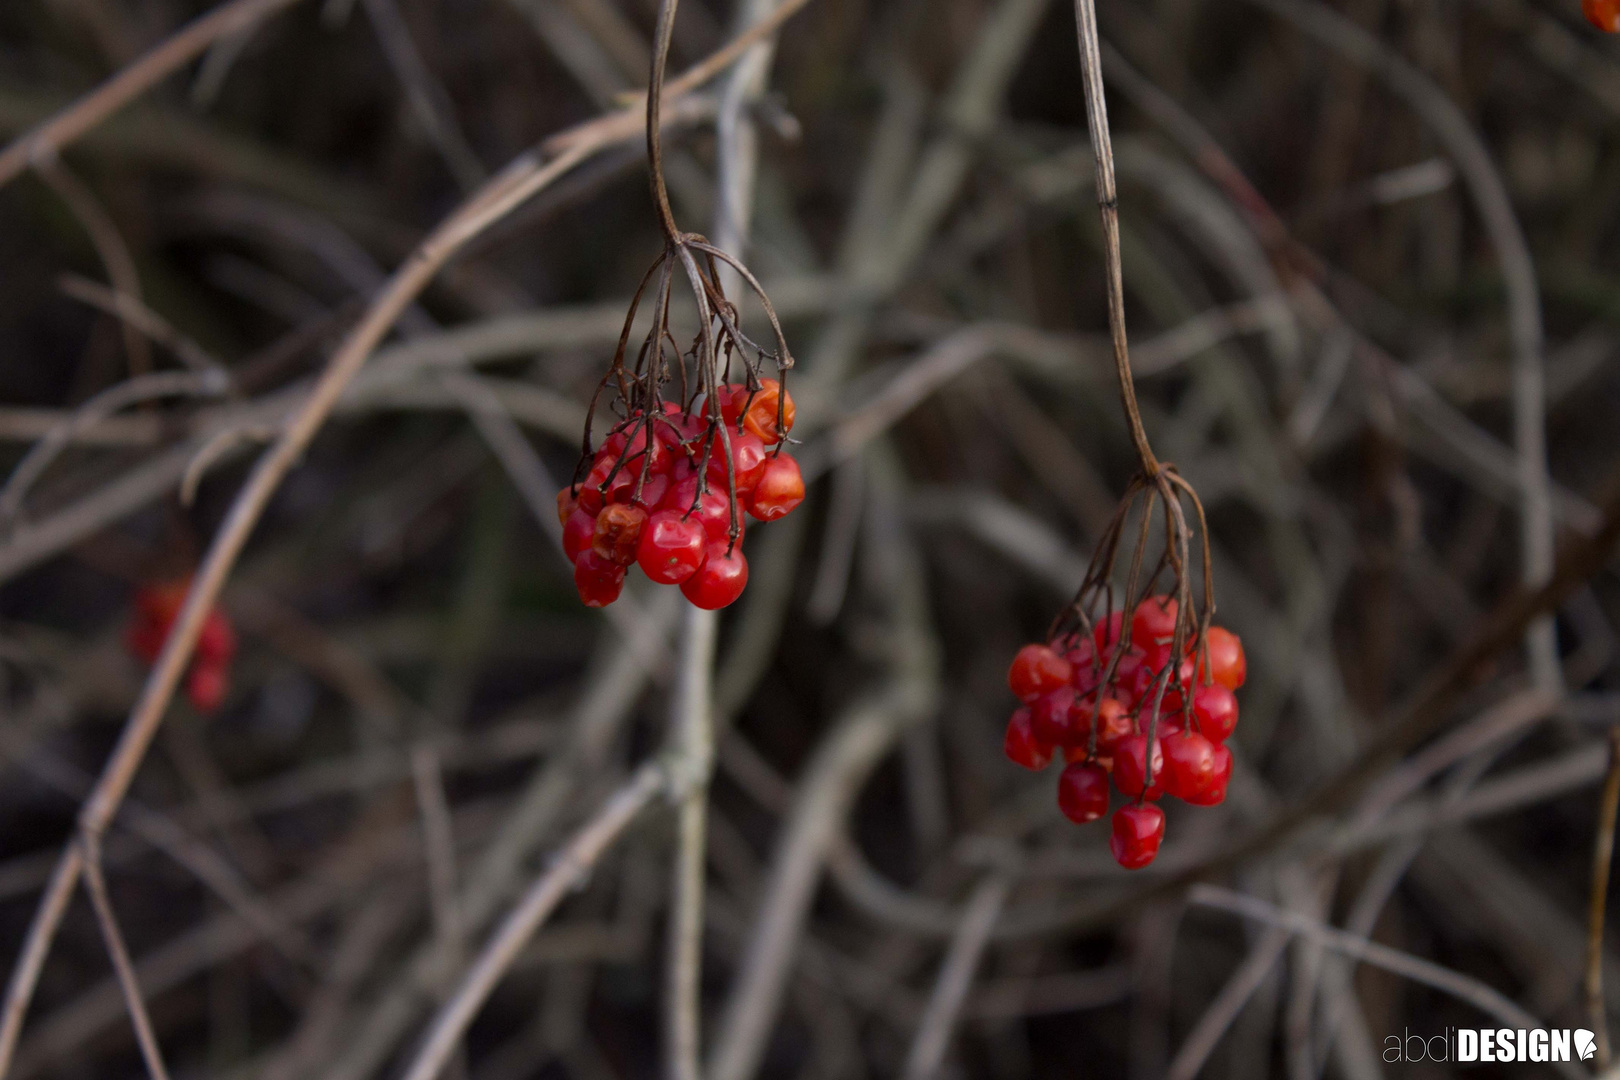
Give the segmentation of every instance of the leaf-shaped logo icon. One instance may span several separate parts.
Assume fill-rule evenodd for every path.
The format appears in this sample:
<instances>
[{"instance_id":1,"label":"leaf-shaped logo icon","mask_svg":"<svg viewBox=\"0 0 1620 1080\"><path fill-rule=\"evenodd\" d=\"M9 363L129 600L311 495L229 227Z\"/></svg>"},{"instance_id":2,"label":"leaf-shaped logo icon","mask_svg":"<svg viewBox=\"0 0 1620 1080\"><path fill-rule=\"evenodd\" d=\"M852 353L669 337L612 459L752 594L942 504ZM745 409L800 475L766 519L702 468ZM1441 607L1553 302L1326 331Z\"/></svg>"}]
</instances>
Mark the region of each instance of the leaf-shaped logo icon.
<instances>
[{"instance_id":1,"label":"leaf-shaped logo icon","mask_svg":"<svg viewBox=\"0 0 1620 1080\"><path fill-rule=\"evenodd\" d=\"M1584 1029L1575 1029L1573 1033L1573 1041L1580 1060L1589 1060L1595 1056L1595 1035L1592 1031Z\"/></svg>"}]
</instances>

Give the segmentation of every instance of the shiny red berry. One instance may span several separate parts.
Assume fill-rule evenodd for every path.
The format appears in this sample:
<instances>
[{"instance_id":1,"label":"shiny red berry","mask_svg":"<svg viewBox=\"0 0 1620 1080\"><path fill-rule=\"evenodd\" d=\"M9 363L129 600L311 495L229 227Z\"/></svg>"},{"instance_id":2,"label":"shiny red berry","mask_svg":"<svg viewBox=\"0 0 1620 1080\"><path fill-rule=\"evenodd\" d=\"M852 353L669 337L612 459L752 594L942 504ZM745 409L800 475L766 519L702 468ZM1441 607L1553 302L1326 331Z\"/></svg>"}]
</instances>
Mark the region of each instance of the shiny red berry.
<instances>
[{"instance_id":1,"label":"shiny red berry","mask_svg":"<svg viewBox=\"0 0 1620 1080\"><path fill-rule=\"evenodd\" d=\"M678 510L684 515L691 511L691 518L699 522L710 542L726 542L731 521L729 500L724 492L718 491L711 485L704 494L695 511L691 510L697 494L698 481L696 476L690 476L675 484L663 501L663 506ZM745 519L739 507L737 522L739 544L743 536Z\"/></svg>"},{"instance_id":2,"label":"shiny red berry","mask_svg":"<svg viewBox=\"0 0 1620 1080\"><path fill-rule=\"evenodd\" d=\"M1004 752L1010 760L1024 768L1034 772L1043 769L1051 762L1054 747L1035 736L1031 721L1031 710L1025 706L1014 711L1009 721L1004 738Z\"/></svg>"},{"instance_id":3,"label":"shiny red berry","mask_svg":"<svg viewBox=\"0 0 1620 1080\"><path fill-rule=\"evenodd\" d=\"M1030 706L1033 729L1037 738L1054 746L1079 744L1071 720L1071 710L1075 702L1075 691L1070 687L1065 685L1040 696Z\"/></svg>"},{"instance_id":4,"label":"shiny red berry","mask_svg":"<svg viewBox=\"0 0 1620 1080\"><path fill-rule=\"evenodd\" d=\"M1233 690L1240 688L1246 679L1246 658L1239 637L1224 628L1211 626L1208 630L1205 637L1209 657L1208 668L1213 681ZM1203 673L1200 669L1200 682Z\"/></svg>"},{"instance_id":5,"label":"shiny red berry","mask_svg":"<svg viewBox=\"0 0 1620 1080\"><path fill-rule=\"evenodd\" d=\"M1031 644L1021 648L1009 667L1008 684L1013 693L1028 704L1037 698L1069 683L1072 673L1069 663L1047 645Z\"/></svg>"},{"instance_id":6,"label":"shiny red berry","mask_svg":"<svg viewBox=\"0 0 1620 1080\"><path fill-rule=\"evenodd\" d=\"M617 600L622 590L626 567L602 556L593 548L587 548L579 554L575 561L575 585L581 601L586 607L603 607Z\"/></svg>"},{"instance_id":7,"label":"shiny red berry","mask_svg":"<svg viewBox=\"0 0 1620 1080\"><path fill-rule=\"evenodd\" d=\"M1066 766L1060 776L1058 788L1058 804L1061 812L1076 824L1084 824L1102 817L1107 812L1110 799L1108 774L1096 764L1074 763Z\"/></svg>"},{"instance_id":8,"label":"shiny red berry","mask_svg":"<svg viewBox=\"0 0 1620 1080\"><path fill-rule=\"evenodd\" d=\"M1214 767L1211 781L1205 789L1193 797L1185 797L1185 801L1194 805L1205 806L1217 805L1224 801L1233 766L1233 758L1230 750L1225 744L1215 744L1214 749Z\"/></svg>"},{"instance_id":9,"label":"shiny red berry","mask_svg":"<svg viewBox=\"0 0 1620 1080\"><path fill-rule=\"evenodd\" d=\"M1214 743L1224 743L1235 729L1239 716L1238 704L1232 691L1218 682L1195 689L1193 697L1193 713L1200 732Z\"/></svg>"},{"instance_id":10,"label":"shiny red berry","mask_svg":"<svg viewBox=\"0 0 1620 1080\"><path fill-rule=\"evenodd\" d=\"M756 518L766 521L779 519L793 510L805 499L805 486L798 463L788 454L781 453L770 457L751 494L747 509Z\"/></svg>"},{"instance_id":11,"label":"shiny red berry","mask_svg":"<svg viewBox=\"0 0 1620 1080\"><path fill-rule=\"evenodd\" d=\"M733 471L738 499L745 501L765 471L769 460L764 443L751 433L729 433ZM717 435L712 446L708 468L709 484L722 492L729 490L723 440Z\"/></svg>"},{"instance_id":12,"label":"shiny red berry","mask_svg":"<svg viewBox=\"0 0 1620 1080\"><path fill-rule=\"evenodd\" d=\"M635 561L640 537L648 517L647 511L640 507L621 504L611 504L603 508L596 521L592 542L592 549L602 557L621 566L628 566Z\"/></svg>"},{"instance_id":13,"label":"shiny red berry","mask_svg":"<svg viewBox=\"0 0 1620 1080\"><path fill-rule=\"evenodd\" d=\"M1178 610L1176 598L1165 595L1147 597L1136 609L1132 617L1131 640L1136 647L1150 654L1159 648L1168 650L1173 638Z\"/></svg>"},{"instance_id":14,"label":"shiny red berry","mask_svg":"<svg viewBox=\"0 0 1620 1080\"><path fill-rule=\"evenodd\" d=\"M700 523L694 518L685 518L680 511L666 508L655 511L643 526L637 548L636 560L649 579L661 584L678 584L690 578L702 565L706 555L707 539Z\"/></svg>"},{"instance_id":15,"label":"shiny red berry","mask_svg":"<svg viewBox=\"0 0 1620 1080\"><path fill-rule=\"evenodd\" d=\"M1162 740L1155 739L1152 746L1151 781L1148 776L1148 741L1146 735L1132 735L1120 741L1114 749L1114 780L1123 794L1132 797L1142 796L1150 800L1159 798L1164 789L1164 757Z\"/></svg>"},{"instance_id":16,"label":"shiny red berry","mask_svg":"<svg viewBox=\"0 0 1620 1080\"><path fill-rule=\"evenodd\" d=\"M1202 796L1214 781L1215 771L1215 744L1202 735L1195 732L1177 731L1166 735L1162 740L1164 757L1164 789L1172 796L1186 800L1191 800Z\"/></svg>"},{"instance_id":17,"label":"shiny red berry","mask_svg":"<svg viewBox=\"0 0 1620 1080\"><path fill-rule=\"evenodd\" d=\"M734 602L740 595L747 583L748 567L739 542L728 555L726 541L711 541L708 546L706 559L700 569L680 586L682 592L694 606L707 610L722 608Z\"/></svg>"},{"instance_id":18,"label":"shiny red berry","mask_svg":"<svg viewBox=\"0 0 1620 1080\"><path fill-rule=\"evenodd\" d=\"M1151 804L1137 805L1133 804L1122 807L1113 814L1109 849L1118 863L1126 869L1139 869L1151 863L1158 853L1164 835L1164 815L1160 808Z\"/></svg>"}]
</instances>

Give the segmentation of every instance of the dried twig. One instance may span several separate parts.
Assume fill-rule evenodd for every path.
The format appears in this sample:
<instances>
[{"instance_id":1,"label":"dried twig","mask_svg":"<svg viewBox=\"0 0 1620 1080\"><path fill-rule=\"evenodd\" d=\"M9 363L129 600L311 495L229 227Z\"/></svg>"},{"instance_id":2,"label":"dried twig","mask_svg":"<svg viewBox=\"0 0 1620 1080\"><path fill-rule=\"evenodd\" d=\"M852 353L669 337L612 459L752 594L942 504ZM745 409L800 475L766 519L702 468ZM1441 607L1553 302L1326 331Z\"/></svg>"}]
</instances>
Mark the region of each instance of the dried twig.
<instances>
[{"instance_id":1,"label":"dried twig","mask_svg":"<svg viewBox=\"0 0 1620 1080\"><path fill-rule=\"evenodd\" d=\"M1608 770L1599 805L1593 852L1593 865L1588 917L1586 961L1584 988L1588 1021L1596 1033L1596 1061L1598 1069L1606 1069L1611 1061L1603 983L1603 941L1608 889L1613 852L1617 809L1620 809L1620 727L1610 730Z\"/></svg>"}]
</instances>

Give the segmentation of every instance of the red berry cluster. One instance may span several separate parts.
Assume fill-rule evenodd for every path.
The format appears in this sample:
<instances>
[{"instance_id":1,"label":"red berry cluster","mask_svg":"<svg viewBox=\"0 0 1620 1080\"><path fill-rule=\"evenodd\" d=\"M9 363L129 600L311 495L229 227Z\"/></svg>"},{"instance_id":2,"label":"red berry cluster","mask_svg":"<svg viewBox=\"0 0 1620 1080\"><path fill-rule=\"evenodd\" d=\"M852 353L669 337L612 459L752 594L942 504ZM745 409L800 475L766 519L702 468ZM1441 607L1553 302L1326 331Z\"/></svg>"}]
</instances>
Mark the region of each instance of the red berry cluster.
<instances>
[{"instance_id":1,"label":"red berry cluster","mask_svg":"<svg viewBox=\"0 0 1620 1080\"><path fill-rule=\"evenodd\" d=\"M670 402L650 421L645 410L636 409L614 428L595 453L586 479L559 492L558 502L565 552L575 565L575 583L582 603L600 608L619 598L627 570L635 563L656 583L678 585L692 605L713 611L737 600L747 582L748 566L741 549L744 511L761 522L780 519L804 501L805 487L798 464L783 448L796 409L775 379L765 378L756 390L742 384L720 384L717 395L730 451L729 464L719 425L711 425L707 403L696 415Z\"/></svg>"},{"instance_id":2,"label":"red berry cluster","mask_svg":"<svg viewBox=\"0 0 1620 1080\"><path fill-rule=\"evenodd\" d=\"M1088 633L1072 634L1048 644L1028 644L1019 651L1008 672L1009 687L1025 704L1013 713L1005 734L1005 752L1012 761L1033 771L1045 768L1060 747L1066 763L1059 782L1058 805L1066 817L1081 825L1104 816L1110 804L1109 779L1132 802L1115 811L1109 848L1117 861L1130 870L1148 865L1156 856L1164 834L1164 814L1154 803L1164 792L1198 806L1216 805L1224 801L1233 758L1225 743L1235 728L1239 709L1233 691L1244 683L1247 662L1238 636L1211 625L1198 649L1192 649L1169 671L1178 604L1171 596L1151 596L1137 606L1131 617L1129 642L1121 642L1124 613L1115 611Z\"/></svg>"},{"instance_id":3,"label":"red berry cluster","mask_svg":"<svg viewBox=\"0 0 1620 1080\"><path fill-rule=\"evenodd\" d=\"M208 613L196 644L185 687L188 698L199 712L212 713L223 702L228 686L229 669L237 647L236 636L226 616L217 607ZM153 663L160 653L189 590L189 579L142 586L135 595L135 615L126 632L126 644L132 654L147 664Z\"/></svg>"}]
</instances>

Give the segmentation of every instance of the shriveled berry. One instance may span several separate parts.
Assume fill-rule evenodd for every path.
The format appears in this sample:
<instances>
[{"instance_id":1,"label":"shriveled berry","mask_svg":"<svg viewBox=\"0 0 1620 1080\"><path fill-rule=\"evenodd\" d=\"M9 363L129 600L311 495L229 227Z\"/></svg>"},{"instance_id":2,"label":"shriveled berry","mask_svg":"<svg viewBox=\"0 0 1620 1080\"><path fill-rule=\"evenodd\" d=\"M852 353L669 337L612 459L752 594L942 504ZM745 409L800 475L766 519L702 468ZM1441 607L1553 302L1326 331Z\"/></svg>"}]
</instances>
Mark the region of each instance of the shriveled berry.
<instances>
[{"instance_id":1,"label":"shriveled berry","mask_svg":"<svg viewBox=\"0 0 1620 1080\"><path fill-rule=\"evenodd\" d=\"M1013 693L1027 703L1069 683L1072 673L1069 663L1047 645L1031 644L1020 649L1009 668L1008 684Z\"/></svg>"},{"instance_id":2,"label":"shriveled berry","mask_svg":"<svg viewBox=\"0 0 1620 1080\"><path fill-rule=\"evenodd\" d=\"M637 548L637 562L649 579L662 584L678 584L690 578L702 565L706 555L707 539L700 523L694 518L685 518L680 511L666 508L655 511L643 526Z\"/></svg>"},{"instance_id":3,"label":"shriveled berry","mask_svg":"<svg viewBox=\"0 0 1620 1080\"><path fill-rule=\"evenodd\" d=\"M1239 637L1224 628L1211 626L1205 636L1208 653L1208 670L1213 681L1233 690L1240 688L1246 679L1246 658ZM1200 669L1200 682L1204 673Z\"/></svg>"},{"instance_id":4,"label":"shriveled berry","mask_svg":"<svg viewBox=\"0 0 1620 1080\"><path fill-rule=\"evenodd\" d=\"M1136 805L1131 803L1113 812L1110 850L1117 863L1127 869L1139 869L1151 863L1158 853L1164 834L1164 815L1160 808L1151 804Z\"/></svg>"},{"instance_id":5,"label":"shriveled berry","mask_svg":"<svg viewBox=\"0 0 1620 1080\"><path fill-rule=\"evenodd\" d=\"M582 508L577 508L570 516L563 529L563 546L566 556L571 560L576 559L580 552L590 547L594 538L596 527L596 515L589 513Z\"/></svg>"},{"instance_id":6,"label":"shriveled berry","mask_svg":"<svg viewBox=\"0 0 1620 1080\"><path fill-rule=\"evenodd\" d=\"M1159 798L1164 789L1164 754L1161 740L1155 739L1152 746L1151 767L1151 780L1148 773L1148 738L1144 735L1132 735L1120 741L1114 749L1114 779L1122 793L1132 797L1142 796L1150 800Z\"/></svg>"},{"instance_id":7,"label":"shriveled berry","mask_svg":"<svg viewBox=\"0 0 1620 1080\"><path fill-rule=\"evenodd\" d=\"M640 536L648 519L647 511L640 507L614 503L604 507L597 518L592 543L592 549L607 560L626 567L635 561Z\"/></svg>"},{"instance_id":8,"label":"shriveled berry","mask_svg":"<svg viewBox=\"0 0 1620 1080\"><path fill-rule=\"evenodd\" d=\"M723 608L738 599L747 582L748 567L739 542L728 554L726 541L710 541L704 565L680 586L682 592L694 606L707 610Z\"/></svg>"},{"instance_id":9,"label":"shriveled berry","mask_svg":"<svg viewBox=\"0 0 1620 1080\"><path fill-rule=\"evenodd\" d=\"M1165 765L1164 788L1170 795L1186 800L1191 800L1201 796L1214 781L1215 763L1215 744L1202 735L1195 732L1176 731L1163 737Z\"/></svg>"},{"instance_id":10,"label":"shriveled berry","mask_svg":"<svg viewBox=\"0 0 1620 1080\"><path fill-rule=\"evenodd\" d=\"M1605 33L1620 33L1620 3L1615 0L1582 0L1583 13L1590 24Z\"/></svg>"},{"instance_id":11,"label":"shriveled berry","mask_svg":"<svg viewBox=\"0 0 1620 1080\"><path fill-rule=\"evenodd\" d=\"M748 501L748 512L760 520L769 521L781 518L797 507L805 498L805 487L800 468L796 460L786 453L780 453L769 458Z\"/></svg>"},{"instance_id":12,"label":"shriveled berry","mask_svg":"<svg viewBox=\"0 0 1620 1080\"><path fill-rule=\"evenodd\" d=\"M1193 712L1200 732L1214 743L1226 742L1235 728L1239 716L1238 704L1232 691L1218 682L1195 689L1193 697Z\"/></svg>"},{"instance_id":13,"label":"shriveled berry","mask_svg":"<svg viewBox=\"0 0 1620 1080\"><path fill-rule=\"evenodd\" d=\"M186 681L186 694L194 708L199 712L206 714L216 711L224 701L228 687L228 677L223 664L201 661L193 664Z\"/></svg>"},{"instance_id":14,"label":"shriveled berry","mask_svg":"<svg viewBox=\"0 0 1620 1080\"><path fill-rule=\"evenodd\" d=\"M1184 800L1194 805L1205 806L1217 805L1224 801L1233 766L1233 758L1230 750L1225 744L1215 744L1214 749L1214 766L1211 780L1204 790L1194 797L1186 797Z\"/></svg>"},{"instance_id":15,"label":"shriveled berry","mask_svg":"<svg viewBox=\"0 0 1620 1080\"><path fill-rule=\"evenodd\" d=\"M1033 730L1038 738L1051 745L1072 745L1077 743L1070 720L1071 709L1075 700L1075 693L1071 687L1062 686L1039 697L1030 705Z\"/></svg>"},{"instance_id":16,"label":"shriveled berry","mask_svg":"<svg viewBox=\"0 0 1620 1080\"><path fill-rule=\"evenodd\" d=\"M575 579L576 589L582 602L588 607L603 607L614 602L621 593L626 571L626 567L602 556L593 548L587 548L575 559Z\"/></svg>"},{"instance_id":17,"label":"shriveled berry","mask_svg":"<svg viewBox=\"0 0 1620 1080\"><path fill-rule=\"evenodd\" d=\"M1034 772L1043 769L1051 762L1054 747L1040 740L1034 732L1031 720L1031 710L1027 707L1021 707L1013 712L1006 729L1004 740L1004 752L1010 760L1024 768Z\"/></svg>"},{"instance_id":18,"label":"shriveled berry","mask_svg":"<svg viewBox=\"0 0 1620 1080\"><path fill-rule=\"evenodd\" d=\"M1108 774L1098 765L1087 763L1068 764L1060 776L1058 788L1058 804L1061 812L1076 824L1084 824L1099 818L1107 812L1110 800Z\"/></svg>"},{"instance_id":19,"label":"shriveled berry","mask_svg":"<svg viewBox=\"0 0 1620 1080\"><path fill-rule=\"evenodd\" d=\"M1132 618L1131 639L1134 646L1151 655L1158 647L1167 651L1172 642L1178 610L1176 598L1166 595L1147 597L1136 609Z\"/></svg>"},{"instance_id":20,"label":"shriveled berry","mask_svg":"<svg viewBox=\"0 0 1620 1080\"><path fill-rule=\"evenodd\" d=\"M761 380L761 388L748 400L746 389L738 400L747 402L742 421L745 430L757 436L766 444L777 444L794 425L796 411L791 395L781 390L777 379L765 378ZM780 426L778 420L779 403L782 416Z\"/></svg>"}]
</instances>

